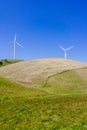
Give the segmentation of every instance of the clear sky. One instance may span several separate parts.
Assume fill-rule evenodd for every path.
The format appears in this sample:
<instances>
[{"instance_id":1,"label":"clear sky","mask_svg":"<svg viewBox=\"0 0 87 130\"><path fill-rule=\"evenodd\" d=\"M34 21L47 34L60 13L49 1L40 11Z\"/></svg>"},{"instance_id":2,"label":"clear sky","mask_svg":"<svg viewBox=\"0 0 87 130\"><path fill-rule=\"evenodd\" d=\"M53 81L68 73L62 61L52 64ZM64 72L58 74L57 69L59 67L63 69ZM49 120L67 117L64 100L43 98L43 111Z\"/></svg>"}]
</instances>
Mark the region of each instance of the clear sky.
<instances>
[{"instance_id":1,"label":"clear sky","mask_svg":"<svg viewBox=\"0 0 87 130\"><path fill-rule=\"evenodd\" d=\"M74 45L74 48L68 52L67 57L70 59L87 62L87 0L0 0L0 52L0 59L5 59L3 58L12 59L13 57L13 44L12 42L14 38L15 32L17 35L17 41L23 45L24 49L17 46L16 47L16 58L26 60L42 58L63 58L64 56L64 52L57 46L59 45L63 46L65 48L69 47L73 45Z\"/></svg>"}]
</instances>

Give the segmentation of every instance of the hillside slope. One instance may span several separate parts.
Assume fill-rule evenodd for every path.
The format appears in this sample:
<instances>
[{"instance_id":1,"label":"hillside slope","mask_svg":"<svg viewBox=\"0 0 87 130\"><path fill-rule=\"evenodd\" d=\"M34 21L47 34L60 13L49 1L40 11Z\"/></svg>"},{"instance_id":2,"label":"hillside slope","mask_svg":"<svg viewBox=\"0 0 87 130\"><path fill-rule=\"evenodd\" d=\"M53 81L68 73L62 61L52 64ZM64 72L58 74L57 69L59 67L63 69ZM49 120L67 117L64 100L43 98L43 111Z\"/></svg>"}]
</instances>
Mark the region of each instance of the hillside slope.
<instances>
[{"instance_id":1,"label":"hillside slope","mask_svg":"<svg viewBox=\"0 0 87 130\"><path fill-rule=\"evenodd\" d=\"M87 64L69 60L59 59L41 59L39 60L25 61L2 67L0 67L0 119L0 130L23 130L27 129L32 130L39 130L43 129L50 130L86 130L87 126ZM4 77L9 78L8 79L2 78L1 77ZM37 86L35 87L29 87L30 86ZM9 80L10 79L14 80L13 81ZM20 82L24 84L21 85ZM27 85L28 87L24 87ZM14 82L17 81L18 83Z\"/></svg>"},{"instance_id":2,"label":"hillside slope","mask_svg":"<svg viewBox=\"0 0 87 130\"><path fill-rule=\"evenodd\" d=\"M71 93L67 95L68 94L58 95L52 95L44 91L40 91L37 87L31 88L27 88L17 83L15 83L6 79L2 78L0 78L0 130L45 130L86 130L87 126L87 92L86 94L84 93L72 95ZM67 72L63 72L63 74L62 76L66 75ZM61 76L61 74L59 74L59 79ZM70 76L69 72L68 75L69 76ZM53 78L53 79L55 80L54 76Z\"/></svg>"},{"instance_id":3,"label":"hillside slope","mask_svg":"<svg viewBox=\"0 0 87 130\"><path fill-rule=\"evenodd\" d=\"M20 60L14 59L16 60L12 59L8 60L10 59L2 59L4 60L0 60L0 67L5 66L11 64L13 64L19 62L24 60Z\"/></svg>"},{"instance_id":4,"label":"hillside slope","mask_svg":"<svg viewBox=\"0 0 87 130\"><path fill-rule=\"evenodd\" d=\"M87 64L85 63L75 61L71 60L60 59L56 58L51 58L49 59L42 59L27 61L23 61L18 63L12 64L8 66L3 66L5 67L0 68L0 76L11 79L15 81L23 83L29 86L38 86L44 84L46 82L47 78L51 76L67 70L69 70L87 67Z\"/></svg>"},{"instance_id":5,"label":"hillside slope","mask_svg":"<svg viewBox=\"0 0 87 130\"><path fill-rule=\"evenodd\" d=\"M72 94L83 94L81 93L87 94L87 68L82 68L80 69L70 70L59 73L55 75L49 76L46 81L42 88L47 92L53 94L63 95Z\"/></svg>"}]
</instances>

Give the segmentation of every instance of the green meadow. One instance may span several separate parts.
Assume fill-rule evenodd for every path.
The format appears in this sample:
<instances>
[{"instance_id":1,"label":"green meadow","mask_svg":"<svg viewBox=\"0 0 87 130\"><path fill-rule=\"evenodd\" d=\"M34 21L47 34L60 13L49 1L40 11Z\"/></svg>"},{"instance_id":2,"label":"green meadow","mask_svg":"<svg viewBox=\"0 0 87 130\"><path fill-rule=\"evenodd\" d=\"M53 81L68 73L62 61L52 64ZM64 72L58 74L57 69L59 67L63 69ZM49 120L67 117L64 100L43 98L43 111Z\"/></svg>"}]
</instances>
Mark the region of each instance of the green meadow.
<instances>
[{"instance_id":1,"label":"green meadow","mask_svg":"<svg viewBox=\"0 0 87 130\"><path fill-rule=\"evenodd\" d=\"M83 93L81 94L85 93L83 94L87 93L87 80L85 80L85 79L81 77L72 70L68 71L65 71L55 75L53 75L49 77L48 78L46 82L43 86L43 87L47 92L55 94L63 94L61 95L65 94L63 95L72 94L79 94Z\"/></svg>"},{"instance_id":2,"label":"green meadow","mask_svg":"<svg viewBox=\"0 0 87 130\"><path fill-rule=\"evenodd\" d=\"M48 78L45 84L40 87L33 88L28 88L24 86L9 80L8 79L0 78L0 130L86 130L87 128L87 81L83 80L72 71L68 71L61 73L58 75L53 76Z\"/></svg>"}]
</instances>

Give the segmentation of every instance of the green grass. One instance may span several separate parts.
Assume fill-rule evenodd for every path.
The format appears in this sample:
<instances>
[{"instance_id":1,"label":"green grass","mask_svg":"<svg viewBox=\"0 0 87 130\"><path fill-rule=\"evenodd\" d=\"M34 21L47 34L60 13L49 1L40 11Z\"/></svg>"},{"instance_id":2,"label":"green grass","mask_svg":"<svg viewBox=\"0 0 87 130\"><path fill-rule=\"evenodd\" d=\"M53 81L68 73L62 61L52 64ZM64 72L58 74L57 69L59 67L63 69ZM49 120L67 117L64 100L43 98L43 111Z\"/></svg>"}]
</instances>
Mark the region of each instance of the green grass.
<instances>
[{"instance_id":1,"label":"green grass","mask_svg":"<svg viewBox=\"0 0 87 130\"><path fill-rule=\"evenodd\" d=\"M7 79L1 78L0 76L0 97L3 98L14 98L18 97L16 98L20 97L24 98L28 98L32 97L33 98L34 97L43 96L47 93L41 90L42 89L28 88L24 87L24 86L17 83L15 83L11 81L10 81Z\"/></svg>"},{"instance_id":2,"label":"green grass","mask_svg":"<svg viewBox=\"0 0 87 130\"><path fill-rule=\"evenodd\" d=\"M83 79L72 70L73 71L66 71L59 74L54 75L48 78L46 82L43 86L43 90L44 89L49 92L51 93L58 94L76 94L87 93L87 81Z\"/></svg>"},{"instance_id":3,"label":"green grass","mask_svg":"<svg viewBox=\"0 0 87 130\"><path fill-rule=\"evenodd\" d=\"M9 79L0 78L0 130L86 130L87 128L87 101L86 86L87 84L85 80L83 80L73 72L72 71L69 71L62 73L59 75L54 76L49 78L47 82L44 87L40 88L27 88L17 83L7 80ZM78 93L79 89L81 92ZM64 94L66 95L61 95Z\"/></svg>"}]
</instances>

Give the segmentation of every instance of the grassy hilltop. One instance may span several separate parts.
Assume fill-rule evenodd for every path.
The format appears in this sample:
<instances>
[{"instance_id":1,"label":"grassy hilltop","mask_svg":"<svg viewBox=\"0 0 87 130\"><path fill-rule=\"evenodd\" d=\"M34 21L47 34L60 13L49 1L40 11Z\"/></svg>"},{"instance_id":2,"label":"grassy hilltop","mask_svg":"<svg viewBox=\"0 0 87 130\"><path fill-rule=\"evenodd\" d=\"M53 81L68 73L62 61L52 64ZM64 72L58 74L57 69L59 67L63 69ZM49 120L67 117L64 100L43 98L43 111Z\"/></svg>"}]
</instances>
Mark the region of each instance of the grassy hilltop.
<instances>
[{"instance_id":1,"label":"grassy hilltop","mask_svg":"<svg viewBox=\"0 0 87 130\"><path fill-rule=\"evenodd\" d=\"M13 60L4 59L2 60L0 60L0 67L5 66L7 65L16 63L21 61L23 60L15 60L11 59Z\"/></svg>"},{"instance_id":2,"label":"grassy hilltop","mask_svg":"<svg viewBox=\"0 0 87 130\"><path fill-rule=\"evenodd\" d=\"M75 69L86 67L87 67L87 64L86 63L78 62L72 60L68 60L55 58L51 58L49 59L41 59L28 61L24 61L13 64L8 65L10 66L5 66L1 68L0 69L0 76L11 79L12 80L19 82L24 83L25 86L25 83L28 87L32 87L36 86L34 87L42 86L46 81L48 77L53 76L56 74L58 74L65 71Z\"/></svg>"},{"instance_id":3,"label":"grassy hilltop","mask_svg":"<svg viewBox=\"0 0 87 130\"><path fill-rule=\"evenodd\" d=\"M59 59L40 59L42 60L26 61L25 61L13 64L6 66L0 68L0 122L0 129L3 130L46 130L86 130L87 128L87 64L69 60Z\"/></svg>"}]
</instances>

